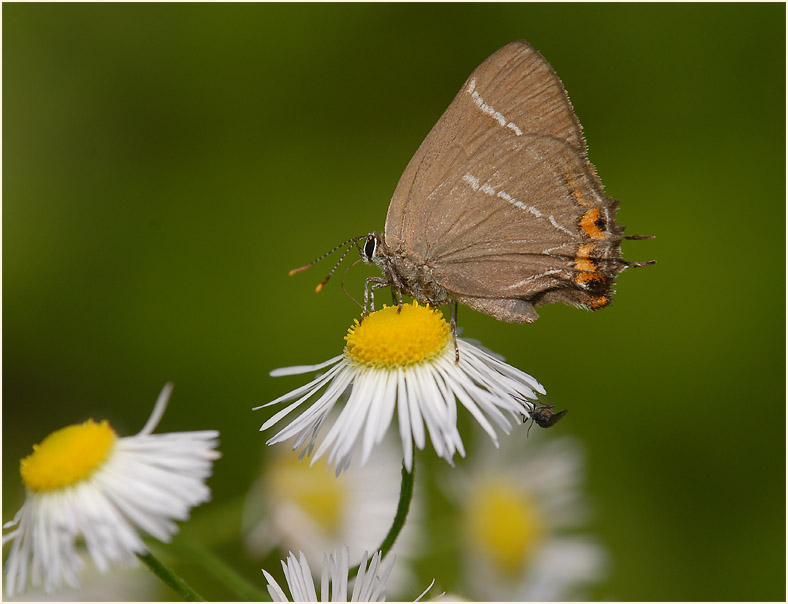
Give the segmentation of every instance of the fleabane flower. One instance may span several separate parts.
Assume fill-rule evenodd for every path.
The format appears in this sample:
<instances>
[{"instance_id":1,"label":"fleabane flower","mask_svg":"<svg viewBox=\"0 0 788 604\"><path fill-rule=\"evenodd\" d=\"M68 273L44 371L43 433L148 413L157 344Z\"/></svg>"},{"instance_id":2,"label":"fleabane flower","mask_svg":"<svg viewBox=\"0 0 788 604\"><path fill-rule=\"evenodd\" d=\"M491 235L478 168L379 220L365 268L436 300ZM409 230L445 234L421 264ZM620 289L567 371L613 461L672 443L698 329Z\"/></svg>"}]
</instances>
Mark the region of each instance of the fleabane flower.
<instances>
[{"instance_id":1,"label":"fleabane flower","mask_svg":"<svg viewBox=\"0 0 788 604\"><path fill-rule=\"evenodd\" d=\"M284 592L274 578L265 569L263 572L268 582L268 590L274 602L325 602L332 601L371 602L384 601L386 583L394 562L394 556L384 565L381 564L381 552L376 552L368 562L368 553L364 552L351 596L348 601L349 549L343 546L342 550L336 550L329 556L324 555L320 594L318 598L308 561L302 551L297 558L291 551L286 561L281 562L292 599L288 599Z\"/></svg>"},{"instance_id":2,"label":"fleabane flower","mask_svg":"<svg viewBox=\"0 0 788 604\"><path fill-rule=\"evenodd\" d=\"M128 565L136 563L136 555L147 550L137 529L167 543L178 530L175 520L187 520L191 508L210 499L210 491L203 481L211 474L213 460L218 458L218 432L213 430L152 435L166 408L173 385L167 383L161 393L150 418L140 433L130 437L118 437L107 421L90 420L55 431L33 448L33 453L20 462L20 472L27 491L25 502L12 521L4 525L3 529L14 529L3 536L3 543L12 542L6 565L6 594L12 597L22 592L31 578L33 585L43 584L46 593L60 588L64 582L74 587L80 586L78 571L84 565L75 541L82 539L89 554L99 571L104 572L113 564Z\"/></svg>"},{"instance_id":3,"label":"fleabane flower","mask_svg":"<svg viewBox=\"0 0 788 604\"><path fill-rule=\"evenodd\" d=\"M309 560L320 560L325 552L332 551L338 542L347 545L351 558L357 560L370 545L383 542L397 511L401 474L401 446L391 433L374 450L365 466L359 467L357 458L349 470L336 477L328 472L325 457L312 466L298 462L298 455L285 447L276 447L266 455L264 467L247 495L244 510L243 532L248 550L258 556L266 556L274 546L284 551L302 551ZM389 590L406 591L415 579L411 563L423 547L425 536L420 525L424 502L419 489L415 489L414 497L410 504L407 522L389 552L398 558L388 582Z\"/></svg>"},{"instance_id":4,"label":"fleabane flower","mask_svg":"<svg viewBox=\"0 0 788 604\"><path fill-rule=\"evenodd\" d=\"M582 449L569 437L548 440L543 434L532 434L527 445L524 440L509 439L499 451L483 442L462 475L452 474L445 483L448 497L455 501L462 514L460 524L463 528L464 546L459 549L463 560L462 584L470 599L496 601L549 601L588 600L587 588L605 577L608 564L607 550L585 529L590 511L583 491L584 457Z\"/></svg>"},{"instance_id":5,"label":"fleabane flower","mask_svg":"<svg viewBox=\"0 0 788 604\"><path fill-rule=\"evenodd\" d=\"M263 424L261 431L270 428L308 401L313 401L304 412L266 443L270 445L294 438L293 450L302 447L301 456L311 454L319 431L344 392L350 387L350 396L312 458L312 464L330 449L328 463L334 465L337 475L349 466L356 444L361 441L361 465L365 463L375 445L381 441L389 427L396 407L406 469L412 470L413 442L420 449L424 449L427 433L437 454L451 463L456 451L463 457L465 452L457 427L457 400L468 411L497 445L494 423L506 434L533 410L537 394L545 394L545 390L535 379L465 340L457 339L460 363L456 363L450 328L438 310L420 306L414 301L412 305L386 307L353 324L348 331L344 353L318 365L285 368L272 371L274 377L328 369L313 381L257 409L297 399Z\"/></svg>"}]
</instances>

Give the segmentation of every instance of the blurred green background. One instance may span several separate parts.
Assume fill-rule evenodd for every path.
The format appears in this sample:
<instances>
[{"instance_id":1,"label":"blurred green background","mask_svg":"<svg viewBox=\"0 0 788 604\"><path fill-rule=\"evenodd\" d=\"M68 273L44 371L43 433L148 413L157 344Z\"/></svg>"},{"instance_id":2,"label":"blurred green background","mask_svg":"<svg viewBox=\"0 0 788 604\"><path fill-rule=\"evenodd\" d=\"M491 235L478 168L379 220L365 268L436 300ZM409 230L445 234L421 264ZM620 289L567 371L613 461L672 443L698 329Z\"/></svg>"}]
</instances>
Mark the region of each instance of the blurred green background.
<instances>
[{"instance_id":1,"label":"blurred green background","mask_svg":"<svg viewBox=\"0 0 788 604\"><path fill-rule=\"evenodd\" d=\"M554 429L580 438L588 452L588 490L597 513L593 530L610 550L614 567L596 597L627 600L785 600L785 6L781 4L556 4L327 5L279 4L4 4L3 15L3 522L10 519L23 500L17 461L53 429L91 417L109 419L122 435L138 432L165 380L177 385L160 431L219 428L223 454L210 481L216 506L232 509L259 469L266 437L257 430L269 413L250 410L301 382L268 377L272 367L319 362L340 352L344 331L359 311L334 282L313 294L330 263L289 279L286 273L347 238L383 228L389 197L411 155L473 69L489 54L513 39L524 38L544 54L564 81L589 142L590 156L611 196L622 201L618 219L633 234L656 234L656 240L623 244L627 260L658 259L658 266L629 271L618 278L615 305L596 314L553 304L534 325L508 325L466 309L459 312L465 335L478 339L545 383L552 400L572 413ZM260 570L237 553L237 516L229 513L199 524L203 506L190 529L261 587ZM438 576L451 589L454 569L437 567L435 557L418 572L425 583ZM356 268L345 282L357 294L369 269ZM211 598L231 597L191 577Z\"/></svg>"}]
</instances>

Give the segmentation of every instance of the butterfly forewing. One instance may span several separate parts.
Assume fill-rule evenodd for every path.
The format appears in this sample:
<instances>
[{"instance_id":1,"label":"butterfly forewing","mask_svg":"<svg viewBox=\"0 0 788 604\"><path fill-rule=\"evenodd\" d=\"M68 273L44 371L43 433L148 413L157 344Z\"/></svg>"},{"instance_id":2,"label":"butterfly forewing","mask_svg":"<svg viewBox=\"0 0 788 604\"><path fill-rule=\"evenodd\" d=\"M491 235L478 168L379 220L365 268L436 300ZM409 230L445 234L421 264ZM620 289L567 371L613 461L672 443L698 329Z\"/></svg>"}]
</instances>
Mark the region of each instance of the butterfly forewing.
<instances>
[{"instance_id":1,"label":"butterfly forewing","mask_svg":"<svg viewBox=\"0 0 788 604\"><path fill-rule=\"evenodd\" d=\"M585 164L585 145L580 127L561 82L545 59L524 41L516 41L500 49L475 70L414 155L403 174L393 195L387 216L385 234L387 246L395 250L408 246L406 251L423 254L426 241L423 231L424 221L435 211L431 201L435 192L458 168L479 155L490 151L503 142L529 135L548 136L565 142ZM589 173L601 192L601 187L589 163L584 171Z\"/></svg>"}]
</instances>

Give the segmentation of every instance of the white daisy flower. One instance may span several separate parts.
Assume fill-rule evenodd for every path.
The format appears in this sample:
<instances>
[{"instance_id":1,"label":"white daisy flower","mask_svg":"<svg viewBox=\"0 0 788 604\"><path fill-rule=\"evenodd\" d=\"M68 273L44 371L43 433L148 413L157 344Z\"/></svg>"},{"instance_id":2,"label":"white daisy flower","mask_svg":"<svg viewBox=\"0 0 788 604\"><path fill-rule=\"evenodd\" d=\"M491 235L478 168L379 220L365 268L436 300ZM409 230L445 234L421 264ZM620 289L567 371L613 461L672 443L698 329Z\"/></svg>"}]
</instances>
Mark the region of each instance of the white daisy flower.
<instances>
[{"instance_id":1,"label":"white daisy flower","mask_svg":"<svg viewBox=\"0 0 788 604\"><path fill-rule=\"evenodd\" d=\"M288 551L301 551L311 560L321 559L323 552L332 551L338 542L348 546L351 559L359 559L363 551L382 543L396 513L401 485L401 446L390 433L373 452L367 464L361 468L354 460L350 470L337 477L328 472L325 457L313 466L298 462L298 456L285 447L274 448L266 455L265 466L246 497L243 521L246 547L256 556L265 556L275 547ZM397 562L388 581L389 589L405 593L414 583L415 577L408 562L421 551L424 535L419 521L423 516L423 503L419 489L415 489L414 498L411 502L407 522L390 550L390 555L397 555Z\"/></svg>"},{"instance_id":2,"label":"white daisy flower","mask_svg":"<svg viewBox=\"0 0 788 604\"><path fill-rule=\"evenodd\" d=\"M394 561L394 556L384 565L381 564L381 552L375 553L369 561L367 551L363 554L350 600L348 598L349 550L346 546L328 556L324 555L320 595L318 599L310 568L305 555L301 552L298 558L291 552L286 562L281 561L292 600L288 599L276 580L265 569L263 572L268 582L268 590L274 602L327 602L332 601L371 602L384 601L386 584Z\"/></svg>"},{"instance_id":3,"label":"white daisy flower","mask_svg":"<svg viewBox=\"0 0 788 604\"><path fill-rule=\"evenodd\" d=\"M589 598L583 589L605 577L608 558L606 550L591 536L582 531L589 515L582 490L584 458L580 447L569 437L546 441L543 436L532 432L530 438L509 439L499 452L483 442L462 475L454 473L448 477L450 496L460 506L464 530L463 565L464 587L471 599L525 601L563 601Z\"/></svg>"},{"instance_id":4,"label":"white daisy flower","mask_svg":"<svg viewBox=\"0 0 788 604\"><path fill-rule=\"evenodd\" d=\"M79 587L78 571L83 564L76 546L77 539L82 539L97 568L103 573L113 564L136 564L135 554L146 552L139 529L166 543L178 529L174 521L188 519L190 508L210 499L210 490L203 482L211 474L212 462L221 455L216 451L218 431L151 434L164 413L173 385L167 383L161 393L150 418L140 434L119 438L106 420L99 422L91 420L55 431L34 448L33 453L21 461L20 470L26 489L26 499L22 507L4 529L15 529L3 536L3 543L12 542L6 565L6 594L12 597L22 592L31 577L33 585L43 584L46 593L58 589L64 582L74 587Z\"/></svg>"},{"instance_id":5,"label":"white daisy flower","mask_svg":"<svg viewBox=\"0 0 788 604\"><path fill-rule=\"evenodd\" d=\"M451 463L456 451L463 457L465 452L457 427L457 400L467 409L497 445L497 436L493 423L506 433L533 410L537 394L545 394L545 390L535 379L465 340L457 339L460 362L456 364L450 328L439 311L418 305L415 300L412 305L388 307L371 314L361 323L357 321L348 331L344 353L318 365L293 367L271 371L272 376L299 374L328 368L326 372L308 384L256 409L297 399L263 424L261 431L275 425L297 408L314 397L310 407L266 443L270 445L294 438L293 449L302 448L301 456L312 452L318 433L345 390L352 386L348 400L312 458L312 464L331 448L328 460L338 474L349 466L356 444L361 441L361 465L365 463L374 447L386 434L396 407L406 469L412 470L412 447L425 448L425 427L436 453Z\"/></svg>"}]
</instances>

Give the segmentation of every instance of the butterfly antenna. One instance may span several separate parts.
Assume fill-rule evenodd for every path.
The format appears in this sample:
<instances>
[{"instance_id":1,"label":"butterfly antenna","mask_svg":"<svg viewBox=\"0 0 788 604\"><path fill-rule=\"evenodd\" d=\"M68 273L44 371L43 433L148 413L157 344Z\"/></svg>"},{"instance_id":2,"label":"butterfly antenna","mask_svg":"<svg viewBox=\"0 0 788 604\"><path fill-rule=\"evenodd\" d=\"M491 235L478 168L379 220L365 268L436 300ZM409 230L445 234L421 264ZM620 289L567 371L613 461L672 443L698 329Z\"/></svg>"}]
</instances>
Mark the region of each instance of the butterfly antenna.
<instances>
[{"instance_id":1,"label":"butterfly antenna","mask_svg":"<svg viewBox=\"0 0 788 604\"><path fill-rule=\"evenodd\" d=\"M363 236L359 237L354 237L343 242L339 244L325 253L320 256L309 263L303 266L293 269L289 271L288 275L291 276L308 269L337 250L341 248L349 243L357 241L367 236Z\"/></svg>"},{"instance_id":2,"label":"butterfly antenna","mask_svg":"<svg viewBox=\"0 0 788 604\"><path fill-rule=\"evenodd\" d=\"M355 243L358 238L348 241L352 241L354 245L351 245L344 251L339 259L328 274L316 287L315 291L320 292L324 286L329 280L343 261L347 255L354 247Z\"/></svg>"}]
</instances>

